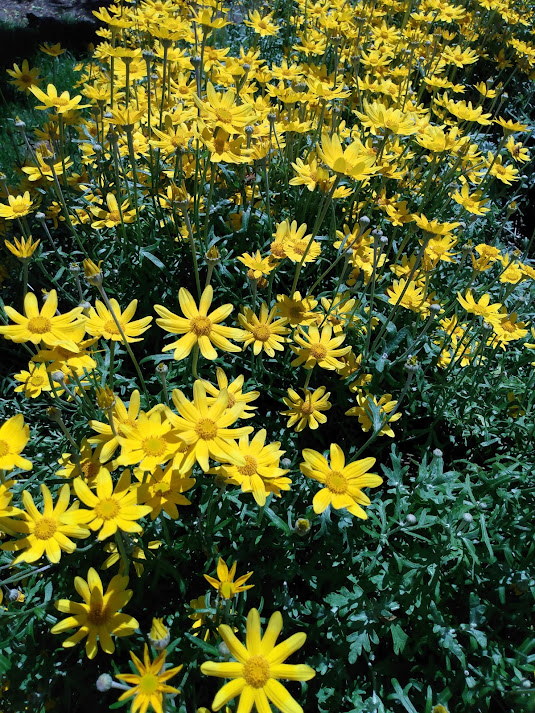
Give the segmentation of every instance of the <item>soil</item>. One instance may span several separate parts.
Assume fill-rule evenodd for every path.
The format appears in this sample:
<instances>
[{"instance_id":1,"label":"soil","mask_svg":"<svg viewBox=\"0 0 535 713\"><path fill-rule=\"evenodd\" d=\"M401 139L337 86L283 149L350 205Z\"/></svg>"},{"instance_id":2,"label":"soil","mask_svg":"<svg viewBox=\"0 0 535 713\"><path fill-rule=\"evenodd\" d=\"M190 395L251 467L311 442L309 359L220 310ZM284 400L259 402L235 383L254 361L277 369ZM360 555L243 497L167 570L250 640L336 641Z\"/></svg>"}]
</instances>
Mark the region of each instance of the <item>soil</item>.
<instances>
[{"instance_id":1,"label":"soil","mask_svg":"<svg viewBox=\"0 0 535 713\"><path fill-rule=\"evenodd\" d=\"M92 0L2 0L0 7L0 22L8 23L14 28L27 27L41 19L53 19L57 21L84 22L94 22L92 10L98 8L102 3Z\"/></svg>"}]
</instances>

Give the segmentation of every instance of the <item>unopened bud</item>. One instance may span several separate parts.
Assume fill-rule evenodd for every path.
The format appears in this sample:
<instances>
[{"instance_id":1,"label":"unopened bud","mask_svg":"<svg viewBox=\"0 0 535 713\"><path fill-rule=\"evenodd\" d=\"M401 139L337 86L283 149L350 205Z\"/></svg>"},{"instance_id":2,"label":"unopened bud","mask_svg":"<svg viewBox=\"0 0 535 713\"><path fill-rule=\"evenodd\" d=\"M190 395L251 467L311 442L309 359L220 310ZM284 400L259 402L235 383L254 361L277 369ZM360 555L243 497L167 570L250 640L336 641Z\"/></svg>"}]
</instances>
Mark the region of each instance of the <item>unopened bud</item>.
<instances>
[{"instance_id":1,"label":"unopened bud","mask_svg":"<svg viewBox=\"0 0 535 713\"><path fill-rule=\"evenodd\" d=\"M113 682L111 675L104 673L99 676L96 682L96 687L99 692L107 692L112 688Z\"/></svg>"},{"instance_id":2,"label":"unopened bud","mask_svg":"<svg viewBox=\"0 0 535 713\"><path fill-rule=\"evenodd\" d=\"M298 535L302 537L306 535L309 531L311 526L309 520L305 518L299 518L295 524L295 530Z\"/></svg>"}]
</instances>

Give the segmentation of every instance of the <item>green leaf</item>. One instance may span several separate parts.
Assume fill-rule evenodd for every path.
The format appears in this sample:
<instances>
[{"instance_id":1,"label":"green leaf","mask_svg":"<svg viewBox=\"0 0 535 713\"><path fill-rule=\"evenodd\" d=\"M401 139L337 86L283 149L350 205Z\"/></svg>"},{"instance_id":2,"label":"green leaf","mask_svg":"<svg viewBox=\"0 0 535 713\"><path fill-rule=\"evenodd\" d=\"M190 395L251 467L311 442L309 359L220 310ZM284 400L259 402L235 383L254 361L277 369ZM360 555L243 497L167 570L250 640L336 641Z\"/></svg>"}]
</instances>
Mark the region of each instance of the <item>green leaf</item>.
<instances>
[{"instance_id":1,"label":"green leaf","mask_svg":"<svg viewBox=\"0 0 535 713\"><path fill-rule=\"evenodd\" d=\"M405 646L408 639L408 635L404 632L399 624L392 624L390 629L392 636L394 648L394 653L397 655L403 652Z\"/></svg>"},{"instance_id":2,"label":"green leaf","mask_svg":"<svg viewBox=\"0 0 535 713\"><path fill-rule=\"evenodd\" d=\"M205 642L202 638L194 636L188 632L185 633L186 637L196 646L201 649L207 654L212 657L219 658L221 654L217 648L207 642Z\"/></svg>"}]
</instances>

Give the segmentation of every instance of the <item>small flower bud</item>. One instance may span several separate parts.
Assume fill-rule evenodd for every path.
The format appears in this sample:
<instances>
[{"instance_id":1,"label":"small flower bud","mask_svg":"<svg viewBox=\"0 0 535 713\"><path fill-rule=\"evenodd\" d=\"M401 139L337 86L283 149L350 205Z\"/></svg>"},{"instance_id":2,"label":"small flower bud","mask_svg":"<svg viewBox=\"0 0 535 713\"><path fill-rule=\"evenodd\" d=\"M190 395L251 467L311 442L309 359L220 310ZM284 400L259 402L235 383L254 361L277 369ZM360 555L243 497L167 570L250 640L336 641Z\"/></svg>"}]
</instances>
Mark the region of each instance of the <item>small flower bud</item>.
<instances>
[{"instance_id":1,"label":"small flower bud","mask_svg":"<svg viewBox=\"0 0 535 713\"><path fill-rule=\"evenodd\" d=\"M416 524L417 520L416 516L415 516L412 514L408 514L406 518L406 522L411 525L412 525Z\"/></svg>"},{"instance_id":2,"label":"small flower bud","mask_svg":"<svg viewBox=\"0 0 535 713\"><path fill-rule=\"evenodd\" d=\"M19 589L14 588L9 590L9 592L8 597L10 601L17 601L22 593Z\"/></svg>"},{"instance_id":3,"label":"small flower bud","mask_svg":"<svg viewBox=\"0 0 535 713\"><path fill-rule=\"evenodd\" d=\"M107 692L112 688L113 682L111 675L104 673L99 676L96 682L96 687L99 692Z\"/></svg>"},{"instance_id":4,"label":"small flower bud","mask_svg":"<svg viewBox=\"0 0 535 713\"><path fill-rule=\"evenodd\" d=\"M295 530L298 535L302 537L306 535L309 531L311 526L309 520L305 518L299 518L295 524Z\"/></svg>"},{"instance_id":5,"label":"small flower bud","mask_svg":"<svg viewBox=\"0 0 535 713\"><path fill-rule=\"evenodd\" d=\"M438 448L437 448L433 450L433 455L438 458L444 457L443 456L443 451Z\"/></svg>"},{"instance_id":6,"label":"small flower bud","mask_svg":"<svg viewBox=\"0 0 535 713\"><path fill-rule=\"evenodd\" d=\"M462 518L465 522L470 523L473 521L473 517L470 512L465 512L462 517Z\"/></svg>"},{"instance_id":7,"label":"small flower bud","mask_svg":"<svg viewBox=\"0 0 535 713\"><path fill-rule=\"evenodd\" d=\"M221 656L226 659L230 659L231 653L228 647L225 642L221 642L218 647Z\"/></svg>"},{"instance_id":8,"label":"small flower bud","mask_svg":"<svg viewBox=\"0 0 535 713\"><path fill-rule=\"evenodd\" d=\"M97 387L96 392L96 397L98 406L103 410L106 410L110 408L115 404L116 400L115 394L107 385L103 387Z\"/></svg>"},{"instance_id":9,"label":"small flower bud","mask_svg":"<svg viewBox=\"0 0 535 713\"><path fill-rule=\"evenodd\" d=\"M95 286L102 285L103 279L101 268L102 261L99 261L98 266L89 258L83 260L84 273L87 281L91 285Z\"/></svg>"},{"instance_id":10,"label":"small flower bud","mask_svg":"<svg viewBox=\"0 0 535 713\"><path fill-rule=\"evenodd\" d=\"M216 266L220 262L221 258L220 254L216 246L212 245L207 251L205 255L205 259L208 265Z\"/></svg>"},{"instance_id":11,"label":"small flower bud","mask_svg":"<svg viewBox=\"0 0 535 713\"><path fill-rule=\"evenodd\" d=\"M46 410L46 414L49 419L54 422L61 423L62 421L61 413L59 409L55 407L51 406L53 407L48 407Z\"/></svg>"},{"instance_id":12,"label":"small flower bud","mask_svg":"<svg viewBox=\"0 0 535 713\"><path fill-rule=\"evenodd\" d=\"M61 384L65 383L65 376L64 372L60 370L55 370L57 371L52 372L51 376L52 380Z\"/></svg>"},{"instance_id":13,"label":"small flower bud","mask_svg":"<svg viewBox=\"0 0 535 713\"><path fill-rule=\"evenodd\" d=\"M81 272L81 268L78 262L71 262L69 265L69 270L73 275L77 275Z\"/></svg>"},{"instance_id":14,"label":"small flower bud","mask_svg":"<svg viewBox=\"0 0 535 713\"><path fill-rule=\"evenodd\" d=\"M164 650L168 645L170 641L170 633L168 628L163 623L163 619L153 618L151 630L149 636L149 643L155 648L160 651Z\"/></svg>"},{"instance_id":15,"label":"small flower bud","mask_svg":"<svg viewBox=\"0 0 535 713\"><path fill-rule=\"evenodd\" d=\"M283 458L281 461L281 464L282 468L287 469L289 469L291 466L291 459L287 458Z\"/></svg>"},{"instance_id":16,"label":"small flower bud","mask_svg":"<svg viewBox=\"0 0 535 713\"><path fill-rule=\"evenodd\" d=\"M158 375L162 376L166 375L168 371L168 367L164 362L160 362L155 368L155 370Z\"/></svg>"}]
</instances>

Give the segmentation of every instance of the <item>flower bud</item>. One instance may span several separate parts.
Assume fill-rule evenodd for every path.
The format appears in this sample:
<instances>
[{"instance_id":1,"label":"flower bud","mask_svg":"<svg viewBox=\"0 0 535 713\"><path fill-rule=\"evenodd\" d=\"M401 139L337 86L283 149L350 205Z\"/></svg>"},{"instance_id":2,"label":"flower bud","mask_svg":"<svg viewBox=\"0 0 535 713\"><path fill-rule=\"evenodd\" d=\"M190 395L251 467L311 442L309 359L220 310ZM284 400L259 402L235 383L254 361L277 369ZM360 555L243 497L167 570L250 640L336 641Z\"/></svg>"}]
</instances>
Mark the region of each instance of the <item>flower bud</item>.
<instances>
[{"instance_id":1,"label":"flower bud","mask_svg":"<svg viewBox=\"0 0 535 713\"><path fill-rule=\"evenodd\" d=\"M83 260L83 264L84 272L87 282L94 286L98 286L102 284L103 278L101 268L102 261L99 261L98 266L89 258Z\"/></svg>"},{"instance_id":2,"label":"flower bud","mask_svg":"<svg viewBox=\"0 0 535 713\"><path fill-rule=\"evenodd\" d=\"M311 525L309 520L305 518L299 518L295 524L295 530L298 535L302 537L306 535L309 532Z\"/></svg>"},{"instance_id":3,"label":"flower bud","mask_svg":"<svg viewBox=\"0 0 535 713\"><path fill-rule=\"evenodd\" d=\"M97 387L96 392L96 397L98 406L103 410L107 410L115 405L116 399L114 392L106 385L103 387Z\"/></svg>"},{"instance_id":4,"label":"flower bud","mask_svg":"<svg viewBox=\"0 0 535 713\"><path fill-rule=\"evenodd\" d=\"M163 618L158 619L153 617L151 630L148 638L151 645L155 648L160 651L164 650L168 645L170 641L170 633L168 628L163 623Z\"/></svg>"},{"instance_id":5,"label":"flower bud","mask_svg":"<svg viewBox=\"0 0 535 713\"><path fill-rule=\"evenodd\" d=\"M109 691L112 687L113 681L112 677L109 674L105 673L99 676L96 682L96 687L99 692L105 692Z\"/></svg>"},{"instance_id":6,"label":"flower bud","mask_svg":"<svg viewBox=\"0 0 535 713\"><path fill-rule=\"evenodd\" d=\"M406 520L407 524L412 525L416 524L417 520L416 516L415 516L412 514L408 514L406 518Z\"/></svg>"}]
</instances>

